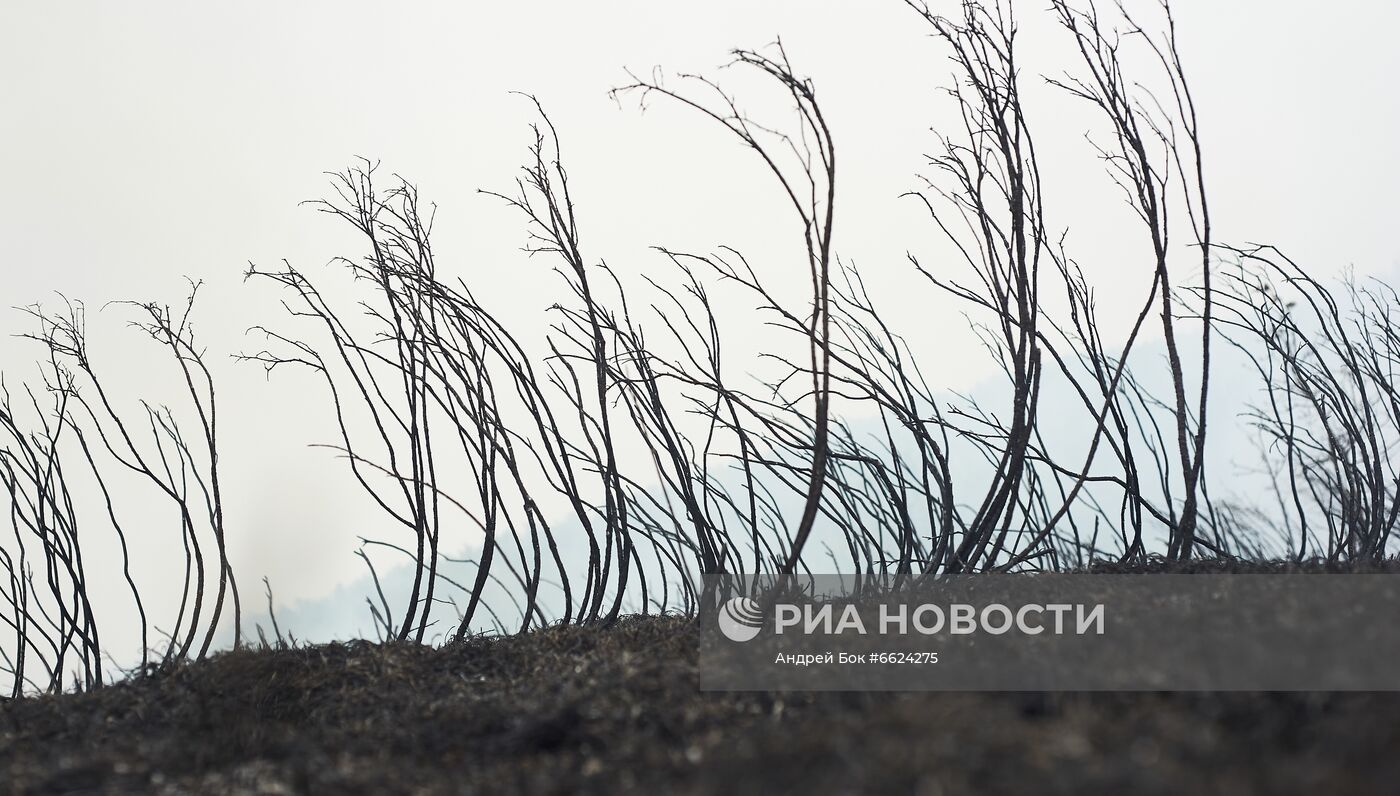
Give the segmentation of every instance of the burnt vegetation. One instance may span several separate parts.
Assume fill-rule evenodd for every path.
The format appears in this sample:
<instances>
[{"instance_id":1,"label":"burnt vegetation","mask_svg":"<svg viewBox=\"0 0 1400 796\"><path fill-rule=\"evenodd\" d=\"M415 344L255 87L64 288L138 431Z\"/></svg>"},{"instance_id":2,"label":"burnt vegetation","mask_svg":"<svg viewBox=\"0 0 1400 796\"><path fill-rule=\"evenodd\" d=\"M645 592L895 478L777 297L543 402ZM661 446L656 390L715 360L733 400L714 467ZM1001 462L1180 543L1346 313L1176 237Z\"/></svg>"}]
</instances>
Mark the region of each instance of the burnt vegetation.
<instances>
[{"instance_id":1,"label":"burnt vegetation","mask_svg":"<svg viewBox=\"0 0 1400 796\"><path fill-rule=\"evenodd\" d=\"M459 794L465 792L579 793L976 792L1069 794L1094 793L1391 793L1400 765L1391 751L1400 740L1396 694L921 693L699 692L696 625L679 616L631 616L605 629L572 625L445 645L349 643L266 650L244 649L86 694L16 701L4 710L10 726L0 725L0 769L14 792Z\"/></svg>"},{"instance_id":2,"label":"burnt vegetation","mask_svg":"<svg viewBox=\"0 0 1400 796\"><path fill-rule=\"evenodd\" d=\"M639 78L613 92L622 104L679 106L701 124L720 127L780 198L789 243L805 263L809 302L784 301L772 270L717 240L712 252L654 249L660 268L631 281L586 246L576 210L588 189L571 181L559 132L539 103L517 185L490 195L517 211L531 263L552 265L562 285L542 356L433 256L433 209L410 183L364 161L332 176L332 194L312 206L355 231L361 250L313 276L290 263L249 266L247 282L278 294L286 311L253 330L256 342L237 356L248 367L312 372L340 436L327 444L392 528L361 551L377 591L367 602L380 640L421 642L566 625L614 625L627 613L694 612L703 574L835 571L906 575L1189 565L1194 559L1319 560L1330 566L1378 564L1392 552L1400 499L1392 447L1400 436L1398 294L1383 283L1327 284L1274 248L1224 244L1214 239L1200 127L1167 5L1146 19L1053 0L1051 12L1077 66L1048 80L1061 102L1087 107L1098 120L1085 155L1101 164L1104 190L1120 192L1138 222L1138 248L1120 255L1139 283L1133 324L1113 336L1055 218L1056 188L1043 180L1034 136L1043 125L1021 99L1028 80L1010 4L967 2L953 19L910 0L910 13L951 59L953 117L938 122L935 152L909 199L927 210L928 226L910 233L945 241L952 259L907 258L910 287L952 297L967 312L1006 385L1000 406L950 396L924 368L849 260L841 258L836 127L782 46L734 52L734 66L768 85L768 117L751 116L722 81L699 75ZM178 373L179 392L135 404L113 394L89 351L83 305L28 309L45 368L43 382L6 390L0 410L0 471L11 527L0 551L0 618L10 638L0 646L9 695L99 688L107 676L82 543L95 534L114 534L125 582L141 623L142 670L163 670L243 640L240 595L227 553L212 359L194 338L194 289L187 306L121 305ZM1256 373L1259 397L1247 416L1271 490L1254 502L1211 497L1207 429L1238 419L1211 415L1212 366L1222 350L1238 352ZM185 560L173 626L155 627L126 554L129 533L166 533ZM760 355L768 379L736 379L754 363L727 335L719 291L739 291L792 346ZM112 494L142 488L176 518L169 529L132 528ZM413 568L407 594L384 590L371 553L390 552ZM454 559L447 538L463 532L476 539L471 559ZM1074 446L1044 432L1048 423L1084 431ZM1076 417L1045 409L1048 392L1067 395ZM1143 352L1158 337L1166 355Z\"/></svg>"}]
</instances>

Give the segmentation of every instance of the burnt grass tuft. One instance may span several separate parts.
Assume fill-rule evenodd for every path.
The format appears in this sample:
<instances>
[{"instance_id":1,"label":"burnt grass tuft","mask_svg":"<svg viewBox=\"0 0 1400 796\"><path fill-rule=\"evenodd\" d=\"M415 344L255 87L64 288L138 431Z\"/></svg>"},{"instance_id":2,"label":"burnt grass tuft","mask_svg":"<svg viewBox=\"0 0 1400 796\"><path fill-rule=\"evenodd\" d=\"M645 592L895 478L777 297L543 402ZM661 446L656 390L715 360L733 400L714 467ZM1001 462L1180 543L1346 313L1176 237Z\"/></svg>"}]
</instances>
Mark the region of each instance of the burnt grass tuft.
<instances>
[{"instance_id":1,"label":"burnt grass tuft","mask_svg":"<svg viewBox=\"0 0 1400 796\"><path fill-rule=\"evenodd\" d=\"M361 642L225 652L169 671L142 675L91 693L31 698L0 704L0 782L7 793L572 793L980 792L1103 793L1395 793L1400 776L1400 694L702 693L697 689L695 626L684 617L630 617L609 628L557 626L510 638L476 638L442 647Z\"/></svg>"}]
</instances>

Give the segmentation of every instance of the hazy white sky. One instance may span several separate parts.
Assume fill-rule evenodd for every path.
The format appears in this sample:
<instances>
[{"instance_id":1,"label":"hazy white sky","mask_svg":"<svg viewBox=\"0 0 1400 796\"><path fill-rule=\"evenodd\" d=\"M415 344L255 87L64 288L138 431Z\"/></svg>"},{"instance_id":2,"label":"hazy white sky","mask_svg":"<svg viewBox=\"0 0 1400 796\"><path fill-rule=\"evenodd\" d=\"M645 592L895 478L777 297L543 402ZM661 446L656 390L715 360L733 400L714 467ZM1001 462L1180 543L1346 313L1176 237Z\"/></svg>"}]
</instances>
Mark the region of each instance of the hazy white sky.
<instances>
[{"instance_id":1,"label":"hazy white sky","mask_svg":"<svg viewBox=\"0 0 1400 796\"><path fill-rule=\"evenodd\" d=\"M309 382L273 380L223 356L255 345L240 330L276 317L268 288L240 282L247 261L271 264L284 258L313 273L334 254L357 254L341 229L297 202L325 194L324 172L367 156L412 179L437 206L440 264L518 326L541 329L551 295L546 264L522 257L522 220L476 189L509 189L528 142L529 106L509 90L536 93L561 129L589 254L629 273L661 266L650 244L705 252L724 242L741 248L776 276L799 273L789 220L771 187L737 145L695 117L658 104L643 114L606 96L632 70L715 71L733 46L760 47L781 35L798 70L814 78L841 155L837 249L861 265L903 329L931 350L928 371L949 388L970 388L989 374L957 314L912 285L903 252L936 252L934 232L913 203L896 197L912 187L939 125L934 90L948 82L952 66L915 16L898 0L669 3L604 0L587 3L5 3L0 12L0 237L3 241L3 306L49 301L56 290L95 306L115 298L179 300L184 275L208 281L199 327L221 379L231 541L246 591L265 573L288 602L315 598L361 574L352 553L356 535L375 535L382 524L349 489L335 461L303 444L330 439L331 431ZM1271 241L1321 272L1389 273L1400 265L1394 238L1400 121L1393 82L1400 73L1400 6L1378 0L1319 3L1269 0L1177 0L1181 47L1200 110L1214 215L1223 241ZM1048 93L1038 108L1054 223L1071 228L1069 245L1099 284L1101 303L1126 307L1139 300L1140 273L1121 262L1136 233L1081 137L1089 123ZM110 310L90 321L107 362L134 398L144 378L141 344ZM1055 74L1070 62L1039 0L1015 4L1024 21L1023 69ZM0 339L0 363L11 380L31 376L32 346ZM759 115L782 108L741 80L734 85ZM25 318L7 311L0 329L22 332ZM745 323L750 306L735 304L733 322Z\"/></svg>"}]
</instances>

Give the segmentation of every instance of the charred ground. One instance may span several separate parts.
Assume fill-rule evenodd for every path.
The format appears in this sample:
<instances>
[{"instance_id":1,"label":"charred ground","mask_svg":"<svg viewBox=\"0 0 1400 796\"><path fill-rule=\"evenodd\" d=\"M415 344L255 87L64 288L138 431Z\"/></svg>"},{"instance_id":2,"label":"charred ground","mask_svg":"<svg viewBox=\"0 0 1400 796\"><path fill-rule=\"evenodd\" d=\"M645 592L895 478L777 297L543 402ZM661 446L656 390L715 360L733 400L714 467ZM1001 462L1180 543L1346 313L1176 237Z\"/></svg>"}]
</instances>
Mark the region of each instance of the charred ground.
<instances>
[{"instance_id":1,"label":"charred ground","mask_svg":"<svg viewBox=\"0 0 1400 796\"><path fill-rule=\"evenodd\" d=\"M1112 793L1391 793L1400 777L1400 694L701 693L697 688L695 625L683 616L629 617L608 628L558 626L508 638L477 638L436 648L412 644L354 643L233 651L88 693L16 700L0 705L0 781L18 793L216 793L723 792ZM1219 572L1232 565L1203 563L1168 569Z\"/></svg>"}]
</instances>

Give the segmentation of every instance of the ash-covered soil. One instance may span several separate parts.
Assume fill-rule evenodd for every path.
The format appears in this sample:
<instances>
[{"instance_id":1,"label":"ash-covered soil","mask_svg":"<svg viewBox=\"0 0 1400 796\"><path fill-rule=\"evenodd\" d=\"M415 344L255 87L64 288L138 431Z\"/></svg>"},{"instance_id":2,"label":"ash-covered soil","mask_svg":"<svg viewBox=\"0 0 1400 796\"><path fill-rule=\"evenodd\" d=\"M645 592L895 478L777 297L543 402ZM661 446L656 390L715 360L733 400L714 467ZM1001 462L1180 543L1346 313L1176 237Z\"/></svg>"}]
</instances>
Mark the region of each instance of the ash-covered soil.
<instances>
[{"instance_id":1,"label":"ash-covered soil","mask_svg":"<svg viewBox=\"0 0 1400 796\"><path fill-rule=\"evenodd\" d=\"M683 617L628 618L610 629L555 627L519 637L471 640L441 648L360 642L285 649L237 651L86 694L33 698L0 704L0 791L18 793L726 793L1258 793L1359 794L1400 792L1400 694L1230 694L704 693L697 691L695 628Z\"/></svg>"}]
</instances>

